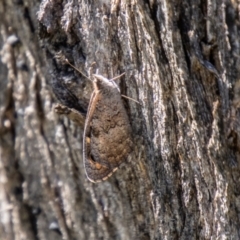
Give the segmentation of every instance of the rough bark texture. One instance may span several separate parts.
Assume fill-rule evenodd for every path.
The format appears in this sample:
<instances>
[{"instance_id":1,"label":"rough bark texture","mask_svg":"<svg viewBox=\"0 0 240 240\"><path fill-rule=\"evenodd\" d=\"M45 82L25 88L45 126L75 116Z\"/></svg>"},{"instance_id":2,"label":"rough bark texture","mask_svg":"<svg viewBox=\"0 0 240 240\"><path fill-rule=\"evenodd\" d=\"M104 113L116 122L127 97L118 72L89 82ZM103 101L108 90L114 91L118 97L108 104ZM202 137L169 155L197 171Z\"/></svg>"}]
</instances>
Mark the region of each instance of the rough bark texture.
<instances>
[{"instance_id":1,"label":"rough bark texture","mask_svg":"<svg viewBox=\"0 0 240 240\"><path fill-rule=\"evenodd\" d=\"M239 1L201 0L109 1L78 1L46 0L40 3L32 0L2 0L0 4L1 24L0 105L1 109L0 136L1 145L0 172L0 239L38 239L42 240L63 239L240 239L240 166L239 119L240 95L239 48L240 44L239 23ZM139 101L141 105L129 100L124 100L132 128L134 148L125 164L106 181L96 184L89 182L85 175L82 158L83 124L92 90L92 83L68 65L62 58L67 59L88 76L96 72L108 78L114 77L125 71L125 77L117 81L123 94ZM83 118L77 124L69 120L67 114L60 116L53 111L55 103L61 103L58 108L64 110L64 106L78 111Z\"/></svg>"}]
</instances>

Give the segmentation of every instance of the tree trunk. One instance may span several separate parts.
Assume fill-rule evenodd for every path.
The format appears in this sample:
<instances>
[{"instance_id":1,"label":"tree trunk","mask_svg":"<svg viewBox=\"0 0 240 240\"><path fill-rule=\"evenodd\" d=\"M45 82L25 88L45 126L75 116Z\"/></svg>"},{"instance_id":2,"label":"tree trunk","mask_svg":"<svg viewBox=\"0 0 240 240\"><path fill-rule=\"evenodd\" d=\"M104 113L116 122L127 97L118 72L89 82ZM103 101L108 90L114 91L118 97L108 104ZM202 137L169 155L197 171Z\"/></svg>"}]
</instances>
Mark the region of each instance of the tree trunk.
<instances>
[{"instance_id":1,"label":"tree trunk","mask_svg":"<svg viewBox=\"0 0 240 240\"><path fill-rule=\"evenodd\" d=\"M239 115L240 101L239 46L240 42L239 25L239 3L235 1L158 0L154 1L54 1L46 0L41 3L29 0L10 1L2 0L0 4L1 22L0 107L1 120L0 125L1 157L0 162L0 239L38 239L42 240L61 239L234 239L240 239L240 170ZM101 183L92 183L86 177L83 161L83 138L84 124L93 88L91 81L93 73L98 73L110 79L124 72L125 76L116 81L122 94L139 102L122 98L131 126L133 146L127 159L111 177ZM81 71L83 75L71 67L65 59Z\"/></svg>"}]
</instances>

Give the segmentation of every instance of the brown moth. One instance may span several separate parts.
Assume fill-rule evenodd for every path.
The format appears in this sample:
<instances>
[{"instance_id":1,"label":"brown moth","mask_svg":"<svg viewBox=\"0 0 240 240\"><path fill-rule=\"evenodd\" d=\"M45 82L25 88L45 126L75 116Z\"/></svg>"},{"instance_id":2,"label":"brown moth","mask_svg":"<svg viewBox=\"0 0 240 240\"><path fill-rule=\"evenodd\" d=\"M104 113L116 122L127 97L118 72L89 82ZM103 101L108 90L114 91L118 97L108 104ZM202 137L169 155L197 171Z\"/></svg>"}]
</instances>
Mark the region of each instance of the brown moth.
<instances>
[{"instance_id":1,"label":"brown moth","mask_svg":"<svg viewBox=\"0 0 240 240\"><path fill-rule=\"evenodd\" d=\"M94 88L89 105L84 128L83 145L83 156L86 174L89 180L93 182L99 182L107 179L119 166L119 165L125 161L133 146L131 135L131 128L127 113L124 107L119 90L116 84L113 80L109 80L100 75L94 75L94 80L93 82Z\"/></svg>"}]
</instances>

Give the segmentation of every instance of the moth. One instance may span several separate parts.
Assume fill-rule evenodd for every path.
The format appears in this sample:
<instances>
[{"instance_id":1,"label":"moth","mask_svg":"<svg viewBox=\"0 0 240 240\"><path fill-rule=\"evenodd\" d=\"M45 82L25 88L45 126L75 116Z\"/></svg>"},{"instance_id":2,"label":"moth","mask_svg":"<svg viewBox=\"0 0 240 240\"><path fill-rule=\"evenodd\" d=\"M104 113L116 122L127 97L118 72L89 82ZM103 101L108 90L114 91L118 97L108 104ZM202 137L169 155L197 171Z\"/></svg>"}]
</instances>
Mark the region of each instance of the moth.
<instances>
[{"instance_id":1,"label":"moth","mask_svg":"<svg viewBox=\"0 0 240 240\"><path fill-rule=\"evenodd\" d=\"M84 128L83 145L83 157L86 175L91 182L99 182L105 180L112 175L112 173L116 171L120 164L124 162L132 149L133 145L131 134L131 128L128 116L125 108L123 104L121 95L117 84L112 80L110 80L100 75L95 74L93 84L94 90L91 97L88 109Z\"/></svg>"},{"instance_id":2,"label":"moth","mask_svg":"<svg viewBox=\"0 0 240 240\"><path fill-rule=\"evenodd\" d=\"M117 84L113 81L125 74L122 74L110 80L100 75L94 74L94 80L91 80L75 67L65 58L60 55L60 59L64 60L68 64L93 83L93 90L88 107L86 119L84 115L78 110L74 108L70 108L64 105L59 104L55 107L55 111L60 114L65 114L76 123L80 125L85 121L83 139L83 158L85 170L88 179L92 182L99 182L105 180L113 174L117 169L127 158L133 147L131 127L127 113L122 101L122 96L127 97L121 94ZM72 99L72 95L68 97Z\"/></svg>"}]
</instances>

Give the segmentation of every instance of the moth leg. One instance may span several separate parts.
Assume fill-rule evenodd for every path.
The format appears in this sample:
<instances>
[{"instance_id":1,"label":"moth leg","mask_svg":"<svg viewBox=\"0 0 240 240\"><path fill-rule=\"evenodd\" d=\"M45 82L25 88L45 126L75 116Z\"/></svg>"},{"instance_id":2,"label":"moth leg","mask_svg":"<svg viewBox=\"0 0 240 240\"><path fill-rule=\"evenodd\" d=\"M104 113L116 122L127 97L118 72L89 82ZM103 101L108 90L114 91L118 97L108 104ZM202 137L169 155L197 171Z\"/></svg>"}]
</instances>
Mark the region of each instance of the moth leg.
<instances>
[{"instance_id":1,"label":"moth leg","mask_svg":"<svg viewBox=\"0 0 240 240\"><path fill-rule=\"evenodd\" d=\"M80 126L83 126L85 122L86 116L83 114L72 108L70 108L64 105L58 103L54 106L54 110L57 114L61 115L65 115L66 116L75 123Z\"/></svg>"}]
</instances>

